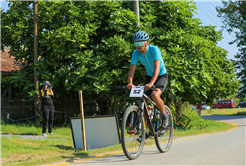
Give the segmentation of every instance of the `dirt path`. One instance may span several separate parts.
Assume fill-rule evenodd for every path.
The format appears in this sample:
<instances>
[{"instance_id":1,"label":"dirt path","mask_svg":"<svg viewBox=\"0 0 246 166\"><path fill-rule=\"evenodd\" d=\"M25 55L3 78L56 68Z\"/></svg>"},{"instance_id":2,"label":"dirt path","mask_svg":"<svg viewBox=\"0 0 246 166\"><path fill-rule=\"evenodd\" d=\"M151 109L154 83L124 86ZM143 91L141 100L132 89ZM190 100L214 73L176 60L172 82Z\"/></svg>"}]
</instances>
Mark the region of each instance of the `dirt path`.
<instances>
[{"instance_id":1,"label":"dirt path","mask_svg":"<svg viewBox=\"0 0 246 166\"><path fill-rule=\"evenodd\" d=\"M1 134L1 137L9 137L7 138L14 137L19 137L21 139L43 139L48 138L44 136L34 135L21 135L7 134Z\"/></svg>"}]
</instances>

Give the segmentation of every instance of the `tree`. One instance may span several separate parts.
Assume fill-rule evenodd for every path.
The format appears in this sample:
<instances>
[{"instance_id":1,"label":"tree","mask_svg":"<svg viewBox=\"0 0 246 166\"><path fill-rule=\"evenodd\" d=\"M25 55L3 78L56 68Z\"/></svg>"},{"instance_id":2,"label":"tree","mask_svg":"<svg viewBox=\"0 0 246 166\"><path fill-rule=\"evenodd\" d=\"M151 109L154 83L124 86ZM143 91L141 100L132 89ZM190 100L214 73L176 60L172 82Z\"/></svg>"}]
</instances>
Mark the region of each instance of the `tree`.
<instances>
[{"instance_id":1,"label":"tree","mask_svg":"<svg viewBox=\"0 0 246 166\"><path fill-rule=\"evenodd\" d=\"M38 18L39 60L35 67L37 68L37 74L40 80L40 85L46 80L50 80L58 96L64 96L76 100L78 90L83 90L84 93L85 103L92 103L96 100L98 102L102 101L107 106L108 99L107 96L112 96L113 91L108 92L114 81L114 86L119 82L126 82L127 67L130 55L134 46L127 42L136 30L129 28L134 26L137 20L134 13L128 9L120 8L121 3L117 2L82 2L76 1L66 2L62 1L50 2L46 2L38 1ZM2 12L2 46L11 46L11 55L22 61L25 57L24 63L25 67L12 78L15 86L23 87L23 93L26 94L33 89L33 81L27 76L34 71L33 60L33 44L32 40L33 34L33 30L32 9L31 2L10 2L10 9L6 12ZM60 98L62 104L65 100ZM101 112L105 115L109 112Z\"/></svg>"},{"instance_id":2,"label":"tree","mask_svg":"<svg viewBox=\"0 0 246 166\"><path fill-rule=\"evenodd\" d=\"M235 61L233 60L237 75L237 77L243 85L239 88L238 94L240 97L242 99L246 97L246 83L245 85L246 79L246 34L246 6L246 2L244 1L222 1L223 5L222 7L217 7L216 9L218 13L218 16L222 18L224 24L223 28L227 30L230 33L234 32L236 39L230 42L231 44L236 43L237 43L237 47L239 48L239 52L235 56L236 60Z\"/></svg>"},{"instance_id":3,"label":"tree","mask_svg":"<svg viewBox=\"0 0 246 166\"><path fill-rule=\"evenodd\" d=\"M152 37L152 42L162 48L162 52L169 75L169 84L165 93L164 93L167 103L173 102L175 104L177 120L182 113L181 107L183 102L187 101L193 103L205 101L210 105L212 105L214 99L227 97L229 95L235 93L239 86L239 82L235 77L233 65L230 60L227 59L227 52L222 48L216 46L217 42L222 39L221 33L216 31L214 26L202 26L199 20L192 17L196 8L194 2L174 1L169 2L147 2L144 6L140 6L141 18L148 20L146 25L144 25ZM150 7L152 4L153 8Z\"/></svg>"},{"instance_id":4,"label":"tree","mask_svg":"<svg viewBox=\"0 0 246 166\"><path fill-rule=\"evenodd\" d=\"M133 34L140 30L146 31L150 36L150 43L159 46L169 74L169 84L163 96L167 104L175 103L178 118L181 114L182 102L187 101L191 103L205 101L212 103L213 99L233 94L238 87L238 82L235 78L233 65L227 58L227 52L223 49L216 46L217 41L221 40L221 32L216 32L213 26L201 26L200 20L192 17L196 8L194 2L178 1L140 2L140 27L136 27L137 17L132 10L132 2L114 1L97 2L87 1L38 1L38 9L39 62L34 66L38 69L37 73L41 83L46 80L50 80L54 84L54 88L58 90L57 95L61 96L61 103L65 103L65 99L76 100L78 90L83 90L84 104L92 102L98 104L103 114L108 114L113 104L124 99L128 96L115 90L115 85L126 85L131 55L135 48L132 41ZM33 46L32 37L33 33L32 10L31 2L10 2L10 10L2 13L2 46L11 46L11 54L19 59L25 58L25 67L13 78L15 85L24 87L23 94L33 90L34 83L26 76L33 71ZM134 84L143 83L145 78L145 69L138 63L135 73Z\"/></svg>"}]
</instances>

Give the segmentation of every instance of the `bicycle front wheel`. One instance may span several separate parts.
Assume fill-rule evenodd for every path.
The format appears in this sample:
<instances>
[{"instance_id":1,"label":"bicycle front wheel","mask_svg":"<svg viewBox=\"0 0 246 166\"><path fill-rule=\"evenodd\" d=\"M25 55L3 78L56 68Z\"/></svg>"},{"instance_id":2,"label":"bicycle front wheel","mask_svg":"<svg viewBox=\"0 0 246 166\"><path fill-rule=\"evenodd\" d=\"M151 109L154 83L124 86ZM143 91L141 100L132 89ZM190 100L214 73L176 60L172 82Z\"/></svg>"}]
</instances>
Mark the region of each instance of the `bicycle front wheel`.
<instances>
[{"instance_id":1,"label":"bicycle front wheel","mask_svg":"<svg viewBox=\"0 0 246 166\"><path fill-rule=\"evenodd\" d=\"M155 139L156 145L158 149L161 153L167 152L170 148L173 140L173 130L174 132L173 123L173 119L172 114L169 107L165 105L165 114L168 115L168 125L166 129L162 129L161 127L162 121L162 115L158 109L158 112L156 121L154 125L155 125L155 133L156 131Z\"/></svg>"},{"instance_id":2,"label":"bicycle front wheel","mask_svg":"<svg viewBox=\"0 0 246 166\"><path fill-rule=\"evenodd\" d=\"M132 160L138 158L141 153L142 149L143 149L144 145L146 130L145 131L146 126L144 124L144 120L143 115L141 119L141 111L140 111L138 106L132 105L133 106L129 106L126 110L123 117L121 127L121 134L122 146L124 153L128 158Z\"/></svg>"}]
</instances>

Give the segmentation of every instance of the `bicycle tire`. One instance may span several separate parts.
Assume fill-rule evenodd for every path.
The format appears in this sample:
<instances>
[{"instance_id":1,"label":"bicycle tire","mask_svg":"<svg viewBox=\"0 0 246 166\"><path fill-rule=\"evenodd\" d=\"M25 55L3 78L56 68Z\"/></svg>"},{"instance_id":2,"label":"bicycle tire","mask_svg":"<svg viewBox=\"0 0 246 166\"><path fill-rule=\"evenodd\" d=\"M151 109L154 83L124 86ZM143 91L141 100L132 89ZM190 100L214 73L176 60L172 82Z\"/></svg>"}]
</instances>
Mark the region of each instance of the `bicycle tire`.
<instances>
[{"instance_id":1,"label":"bicycle tire","mask_svg":"<svg viewBox=\"0 0 246 166\"><path fill-rule=\"evenodd\" d=\"M141 113L138 106L132 105L131 104L126 110L123 117L121 125L121 132L122 146L124 153L126 156L128 158L132 160L138 158L140 155L143 149L144 145L146 130L144 129L145 127L143 121L144 123L144 118L141 118L140 113Z\"/></svg>"},{"instance_id":2,"label":"bicycle tire","mask_svg":"<svg viewBox=\"0 0 246 166\"><path fill-rule=\"evenodd\" d=\"M154 123L155 132L156 132L155 138L155 142L158 150L162 153L163 153L167 152L170 148L172 144L173 138L174 127L173 124L173 119L172 114L169 107L165 105L165 112L168 116L168 126L164 131L161 127L162 121L162 115L158 109L157 119Z\"/></svg>"}]
</instances>

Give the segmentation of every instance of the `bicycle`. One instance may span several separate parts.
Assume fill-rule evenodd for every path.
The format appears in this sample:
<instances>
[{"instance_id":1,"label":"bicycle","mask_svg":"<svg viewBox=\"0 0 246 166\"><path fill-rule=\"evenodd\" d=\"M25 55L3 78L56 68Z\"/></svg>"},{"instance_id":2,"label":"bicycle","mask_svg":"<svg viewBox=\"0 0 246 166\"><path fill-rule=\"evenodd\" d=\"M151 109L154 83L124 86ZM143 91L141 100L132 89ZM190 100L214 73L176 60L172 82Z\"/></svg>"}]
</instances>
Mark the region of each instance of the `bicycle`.
<instances>
[{"instance_id":1,"label":"bicycle","mask_svg":"<svg viewBox=\"0 0 246 166\"><path fill-rule=\"evenodd\" d=\"M132 160L139 157L143 149L145 143L145 139L147 130L147 127L145 126L143 113L150 116L145 116L146 118L150 137L155 138L155 142L158 150L162 153L167 152L170 148L172 143L173 137L173 131L174 131L172 114L169 107L165 105L165 114L168 115L168 124L165 129L161 128L162 120L162 115L156 106L156 105L144 92L144 86L134 86L131 91L130 98L131 94L138 94L131 97L135 97L134 101L133 99L133 104L127 108L123 116L121 126L121 142L124 153L126 157ZM154 112L153 117L149 115L147 110L148 108L146 103L145 98L154 106ZM116 86L117 89L121 89L128 90L125 86ZM154 86L150 89L161 88L165 86ZM140 104L136 103L140 100Z\"/></svg>"}]
</instances>

